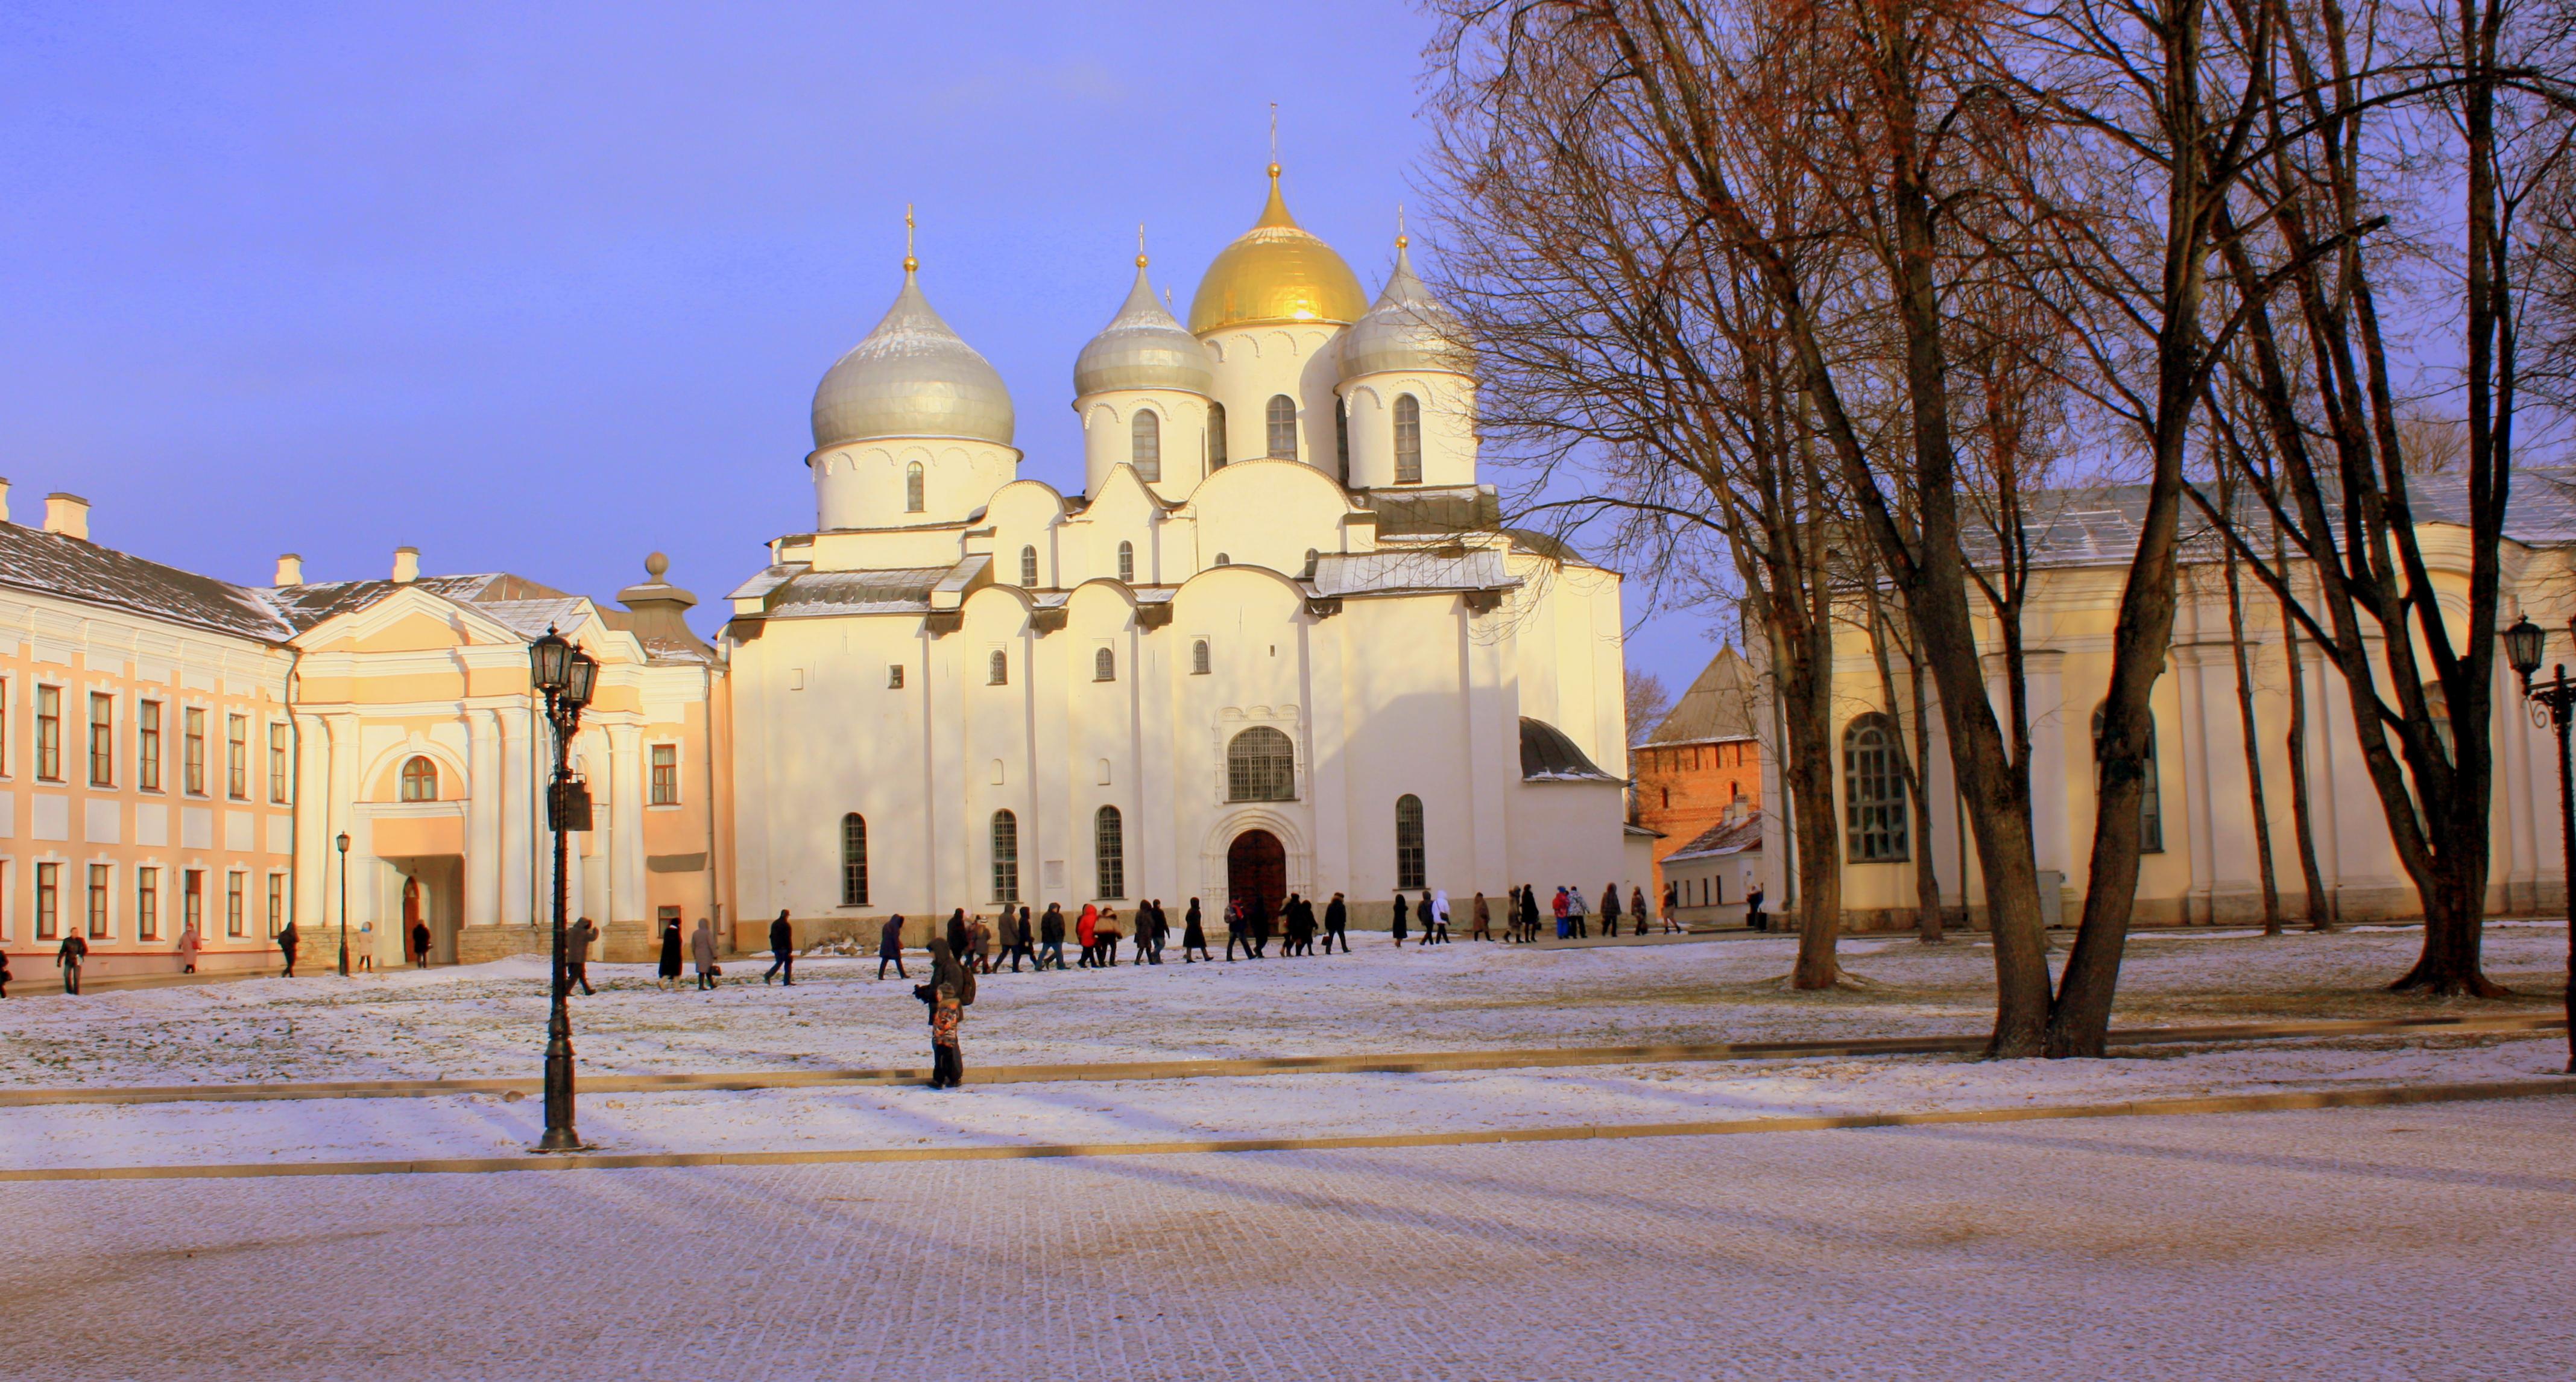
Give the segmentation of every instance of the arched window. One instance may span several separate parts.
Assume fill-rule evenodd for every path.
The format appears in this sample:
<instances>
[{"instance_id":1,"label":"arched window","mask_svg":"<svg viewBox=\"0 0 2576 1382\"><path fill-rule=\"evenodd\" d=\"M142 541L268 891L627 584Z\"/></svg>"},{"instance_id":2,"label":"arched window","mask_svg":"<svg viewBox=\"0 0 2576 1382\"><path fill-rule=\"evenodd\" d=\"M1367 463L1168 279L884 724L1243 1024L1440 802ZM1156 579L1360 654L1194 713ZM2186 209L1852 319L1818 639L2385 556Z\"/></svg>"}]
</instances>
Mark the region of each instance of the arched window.
<instances>
[{"instance_id":1,"label":"arched window","mask_svg":"<svg viewBox=\"0 0 2576 1382\"><path fill-rule=\"evenodd\" d=\"M1131 541L1120 541L1117 550L1117 574L1120 581L1133 584L1135 577L1134 547Z\"/></svg>"},{"instance_id":2,"label":"arched window","mask_svg":"<svg viewBox=\"0 0 2576 1382\"><path fill-rule=\"evenodd\" d=\"M1037 551L1033 546L1024 546L1020 555L1021 586L1025 588L1033 588L1039 585L1039 563Z\"/></svg>"},{"instance_id":3,"label":"arched window","mask_svg":"<svg viewBox=\"0 0 2576 1382\"><path fill-rule=\"evenodd\" d=\"M842 906L863 906L869 903L869 895L866 824L860 813L845 814L842 824L841 849L842 870L841 883Z\"/></svg>"},{"instance_id":4,"label":"arched window","mask_svg":"<svg viewBox=\"0 0 2576 1382\"><path fill-rule=\"evenodd\" d=\"M1228 793L1229 801L1281 801L1295 799L1294 747L1286 733L1268 726L1253 726L1235 735L1227 749Z\"/></svg>"},{"instance_id":5,"label":"arched window","mask_svg":"<svg viewBox=\"0 0 2576 1382\"><path fill-rule=\"evenodd\" d=\"M1296 405L1288 395L1276 395L1267 404L1267 457L1292 460L1297 458Z\"/></svg>"},{"instance_id":6,"label":"arched window","mask_svg":"<svg viewBox=\"0 0 2576 1382\"><path fill-rule=\"evenodd\" d=\"M1226 410L1221 403L1210 403L1207 437L1207 458L1209 471L1223 468L1228 462L1226 430L1227 426Z\"/></svg>"},{"instance_id":7,"label":"arched window","mask_svg":"<svg viewBox=\"0 0 2576 1382\"><path fill-rule=\"evenodd\" d=\"M1844 737L1847 854L1852 863L1892 862L1909 858L1909 824L1906 794L1897 756L1899 750L1894 723L1883 714L1867 713L1852 720Z\"/></svg>"},{"instance_id":8,"label":"arched window","mask_svg":"<svg viewBox=\"0 0 2576 1382\"><path fill-rule=\"evenodd\" d=\"M1125 895L1123 859L1123 823L1120 811L1115 806L1102 806L1095 815L1096 896L1103 899L1123 899Z\"/></svg>"},{"instance_id":9,"label":"arched window","mask_svg":"<svg viewBox=\"0 0 2576 1382\"><path fill-rule=\"evenodd\" d=\"M1422 482L1420 404L1412 394L1402 394L1396 401L1393 412L1395 467L1395 482L1402 484L1417 484Z\"/></svg>"},{"instance_id":10,"label":"arched window","mask_svg":"<svg viewBox=\"0 0 2576 1382\"><path fill-rule=\"evenodd\" d=\"M1191 671L1192 675L1208 675L1211 671L1211 651L1209 642L1203 638L1193 642L1191 656L1192 660Z\"/></svg>"},{"instance_id":11,"label":"arched window","mask_svg":"<svg viewBox=\"0 0 2576 1382\"><path fill-rule=\"evenodd\" d=\"M994 812L991 824L992 902L1017 904L1020 899L1017 826L1014 814L1007 809Z\"/></svg>"},{"instance_id":12,"label":"arched window","mask_svg":"<svg viewBox=\"0 0 2576 1382\"><path fill-rule=\"evenodd\" d=\"M921 463L913 462L907 465L905 476L905 507L907 513L917 513L926 511L924 469Z\"/></svg>"},{"instance_id":13,"label":"arched window","mask_svg":"<svg viewBox=\"0 0 2576 1382\"><path fill-rule=\"evenodd\" d=\"M997 649L990 652L988 664L988 685L1000 686L1008 684L1008 666L1007 655L1004 650Z\"/></svg>"},{"instance_id":14,"label":"arched window","mask_svg":"<svg viewBox=\"0 0 2576 1382\"><path fill-rule=\"evenodd\" d=\"M2161 807L2155 724L2151 709L2147 717L2146 753L2141 787L2139 847L2142 853L2162 853ZM2096 789L2099 789L2099 764L2103 747L2106 704L2097 706L2091 721L2092 743L2096 768Z\"/></svg>"},{"instance_id":15,"label":"arched window","mask_svg":"<svg viewBox=\"0 0 2576 1382\"><path fill-rule=\"evenodd\" d=\"M1405 794L1398 798L1395 809L1396 863L1396 888L1406 890L1417 890L1427 887L1424 812L1419 796Z\"/></svg>"},{"instance_id":16,"label":"arched window","mask_svg":"<svg viewBox=\"0 0 2576 1382\"><path fill-rule=\"evenodd\" d=\"M1224 552L1215 553L1214 564L1220 567L1230 565L1230 556Z\"/></svg>"},{"instance_id":17,"label":"arched window","mask_svg":"<svg viewBox=\"0 0 2576 1382\"><path fill-rule=\"evenodd\" d=\"M1109 682L1115 680L1115 660L1113 650L1104 647L1096 650L1094 662L1095 682Z\"/></svg>"},{"instance_id":18,"label":"arched window","mask_svg":"<svg viewBox=\"0 0 2576 1382\"><path fill-rule=\"evenodd\" d=\"M1160 480L1160 432L1158 415L1150 410L1140 410L1134 415L1131 425L1131 462L1140 479L1151 482Z\"/></svg>"},{"instance_id":19,"label":"arched window","mask_svg":"<svg viewBox=\"0 0 2576 1382\"><path fill-rule=\"evenodd\" d=\"M437 767L432 760L424 756L413 756L404 763L400 776L400 800L404 802L430 802L439 800L439 781Z\"/></svg>"},{"instance_id":20,"label":"arched window","mask_svg":"<svg viewBox=\"0 0 2576 1382\"><path fill-rule=\"evenodd\" d=\"M1346 401L1336 398L1335 414L1336 472L1341 483L1347 486L1350 476L1348 410Z\"/></svg>"}]
</instances>

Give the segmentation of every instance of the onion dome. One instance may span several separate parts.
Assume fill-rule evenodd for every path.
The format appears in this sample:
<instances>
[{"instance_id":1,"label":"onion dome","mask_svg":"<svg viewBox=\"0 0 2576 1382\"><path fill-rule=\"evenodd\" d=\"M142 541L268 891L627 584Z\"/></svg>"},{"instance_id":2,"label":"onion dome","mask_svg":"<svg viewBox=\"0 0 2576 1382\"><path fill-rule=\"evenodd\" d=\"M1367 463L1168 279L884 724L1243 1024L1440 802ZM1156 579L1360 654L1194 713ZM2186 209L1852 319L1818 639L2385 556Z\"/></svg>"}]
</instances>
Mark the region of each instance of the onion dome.
<instances>
[{"instance_id":1,"label":"onion dome","mask_svg":"<svg viewBox=\"0 0 2576 1382\"><path fill-rule=\"evenodd\" d=\"M812 429L817 448L880 438L958 438L1012 444L1015 414L1004 382L992 365L965 342L931 308L917 286L915 260L906 257L904 285L886 314L868 335L834 364L817 387L812 406Z\"/></svg>"},{"instance_id":2,"label":"onion dome","mask_svg":"<svg viewBox=\"0 0 2576 1382\"><path fill-rule=\"evenodd\" d=\"M1194 297L1189 328L1198 335L1240 325L1319 321L1345 323L1358 319L1367 301L1354 272L1326 243L1298 226L1285 206L1279 187L1280 166L1271 164L1269 200L1255 226L1225 248L1211 264Z\"/></svg>"},{"instance_id":3,"label":"onion dome","mask_svg":"<svg viewBox=\"0 0 2576 1382\"><path fill-rule=\"evenodd\" d=\"M1346 380L1369 374L1398 371L1473 374L1474 355L1461 324L1416 276L1409 260L1408 238L1399 234L1396 265L1382 292L1366 314L1346 333L1342 341L1341 378Z\"/></svg>"},{"instance_id":4,"label":"onion dome","mask_svg":"<svg viewBox=\"0 0 2576 1382\"><path fill-rule=\"evenodd\" d=\"M1213 388L1213 374L1206 347L1183 327L1155 297L1146 272L1147 257L1139 253L1134 286L1116 316L1079 354L1073 376L1077 397L1111 390L1172 389L1207 395Z\"/></svg>"}]
</instances>

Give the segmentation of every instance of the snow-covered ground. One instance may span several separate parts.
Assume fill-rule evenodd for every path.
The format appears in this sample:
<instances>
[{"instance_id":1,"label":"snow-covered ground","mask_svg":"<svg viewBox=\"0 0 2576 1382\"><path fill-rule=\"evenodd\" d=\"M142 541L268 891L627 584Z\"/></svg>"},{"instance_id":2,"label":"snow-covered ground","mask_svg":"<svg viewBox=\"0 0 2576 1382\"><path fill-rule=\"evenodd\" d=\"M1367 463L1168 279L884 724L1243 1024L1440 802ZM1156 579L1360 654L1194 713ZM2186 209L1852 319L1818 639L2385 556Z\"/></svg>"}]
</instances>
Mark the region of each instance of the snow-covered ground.
<instances>
[{"instance_id":1,"label":"snow-covered ground","mask_svg":"<svg viewBox=\"0 0 2576 1382\"><path fill-rule=\"evenodd\" d=\"M581 1125L588 1139L619 1151L781 1150L1402 1133L1702 1121L1781 1115L1967 1108L2546 1076L2564 1069L2563 1036L2358 1038L2208 1050L2147 1049L2106 1061L1988 1062L1952 1057L1831 1058L1388 1075L1327 1074L971 1086L961 1093L881 1087L585 1095ZM989 977L967 1023L969 1066L1318 1053L1389 1052L1982 1031L1990 1017L1985 948L1872 939L1846 947L1863 991L1793 995L1778 983L1791 943L1770 939L1538 952L1485 944L1398 952L1381 942L1348 956ZM0 1005L7 1080L18 1087L391 1077L530 1076L538 1072L543 1012L540 966L520 959L474 968L135 991ZM500 1155L526 1148L540 1123L537 1100L446 1094L429 1098L27 1107L0 1121L0 1166L35 1167ZM872 980L873 961L811 960L793 990L735 976L714 993L659 990L641 970L594 966L607 986L576 1004L577 1043L587 1073L919 1066L926 1057L922 1010L904 982ZM2545 1011L2563 959L2562 928L2504 925L2490 941L2491 973L2529 995L2506 1003L2429 1003L2377 993L2418 940L2405 930L2278 938L2203 932L2142 937L2127 964L2122 1026L2238 1018Z\"/></svg>"},{"instance_id":2,"label":"snow-covered ground","mask_svg":"<svg viewBox=\"0 0 2576 1382\"><path fill-rule=\"evenodd\" d=\"M1845 962L1869 987L1822 994L1788 992L1780 983L1794 950L1787 937L1544 951L1481 942L1396 951L1377 935L1346 956L991 976L967 1021L970 1064L1037 1063L1984 1032L1992 1020L1991 950L1970 939L1934 949L1903 938L1846 942ZM257 980L0 1002L0 1086L29 1087L536 1075L544 1031L543 964L525 958L478 966L364 976ZM906 982L873 980L873 960L806 959L795 989L760 984L761 961L738 961L716 992L659 990L643 967L592 965L599 995L575 1000L576 1039L583 1070L596 1073L769 1070L925 1064L924 1014ZM2244 932L2147 932L2133 941L2123 976L2118 1024L2547 1011L2565 981L2563 926L2503 923L2489 931L2488 972L2521 996L2500 1002L2432 1002L2380 992L2419 948L2420 933L2401 929L2265 938Z\"/></svg>"}]
</instances>

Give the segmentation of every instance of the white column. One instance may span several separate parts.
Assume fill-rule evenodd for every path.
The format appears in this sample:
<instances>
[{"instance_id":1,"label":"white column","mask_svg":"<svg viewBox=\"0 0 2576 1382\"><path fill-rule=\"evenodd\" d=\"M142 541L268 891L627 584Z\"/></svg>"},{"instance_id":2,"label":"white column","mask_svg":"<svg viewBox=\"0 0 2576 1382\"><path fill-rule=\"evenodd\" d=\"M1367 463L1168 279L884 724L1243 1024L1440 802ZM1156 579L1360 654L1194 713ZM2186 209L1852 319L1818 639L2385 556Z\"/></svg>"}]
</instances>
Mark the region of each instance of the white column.
<instances>
[{"instance_id":1,"label":"white column","mask_svg":"<svg viewBox=\"0 0 2576 1382\"><path fill-rule=\"evenodd\" d=\"M1501 899L1518 879L1510 878L1507 803L1520 778L1518 718L1509 681L1514 639L1500 628L1514 617L1502 607L1481 615L1461 610L1462 663L1466 673L1460 694L1468 712L1467 752L1472 840L1470 887L1485 892L1490 900Z\"/></svg>"},{"instance_id":2,"label":"white column","mask_svg":"<svg viewBox=\"0 0 2576 1382\"><path fill-rule=\"evenodd\" d=\"M2030 650L2025 653L2025 683L2031 745L2030 775L2032 799L2034 850L2038 869L2061 871L2073 882L2069 814L2069 738L2079 734L2087 756L2073 761L2089 762L2089 708L2070 713L2064 703L2062 672L2064 653L2054 650ZM2008 699L1999 709L2009 715Z\"/></svg>"},{"instance_id":3,"label":"white column","mask_svg":"<svg viewBox=\"0 0 2576 1382\"><path fill-rule=\"evenodd\" d=\"M540 841L550 848L543 811L542 784L551 771L551 745L535 733L540 727L524 705L493 712L493 734L499 768L493 790L495 813L499 823L497 879L499 918L503 925L527 925L541 917L550 918L550 877L539 874L534 857Z\"/></svg>"},{"instance_id":4,"label":"white column","mask_svg":"<svg viewBox=\"0 0 2576 1382\"><path fill-rule=\"evenodd\" d=\"M640 744L640 726L614 723L606 728L608 770L604 775L612 784L605 853L609 896L600 919L630 922L648 919L645 880Z\"/></svg>"},{"instance_id":5,"label":"white column","mask_svg":"<svg viewBox=\"0 0 2576 1382\"><path fill-rule=\"evenodd\" d=\"M469 740L462 923L467 926L496 926L502 921L500 835L503 810L501 736L494 711L475 707L465 712Z\"/></svg>"}]
</instances>

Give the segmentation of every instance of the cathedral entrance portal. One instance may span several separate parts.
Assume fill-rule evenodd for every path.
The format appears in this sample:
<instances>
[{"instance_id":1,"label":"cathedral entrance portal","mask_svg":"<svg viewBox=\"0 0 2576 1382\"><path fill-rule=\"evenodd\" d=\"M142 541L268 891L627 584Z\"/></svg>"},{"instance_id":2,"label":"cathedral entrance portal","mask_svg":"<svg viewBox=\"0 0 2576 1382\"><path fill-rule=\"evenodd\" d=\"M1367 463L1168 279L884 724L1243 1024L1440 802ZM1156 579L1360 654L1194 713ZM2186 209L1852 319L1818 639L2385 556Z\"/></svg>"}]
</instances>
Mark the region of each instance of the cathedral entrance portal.
<instances>
[{"instance_id":1,"label":"cathedral entrance portal","mask_svg":"<svg viewBox=\"0 0 2576 1382\"><path fill-rule=\"evenodd\" d=\"M1285 850L1277 837L1266 830L1252 829L1236 837L1227 851L1227 881L1229 900L1241 900L1248 906L1258 897L1269 917L1278 918L1285 895Z\"/></svg>"}]
</instances>

